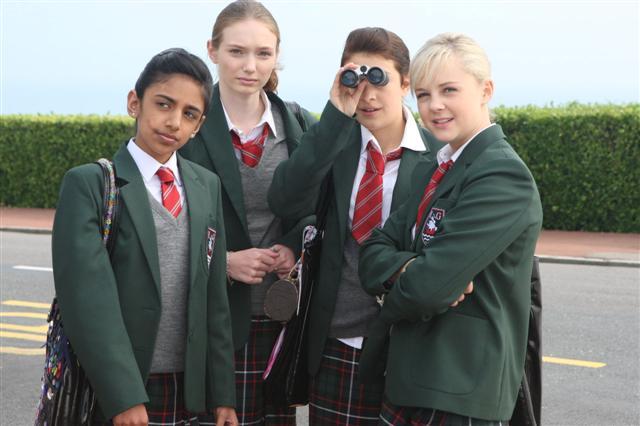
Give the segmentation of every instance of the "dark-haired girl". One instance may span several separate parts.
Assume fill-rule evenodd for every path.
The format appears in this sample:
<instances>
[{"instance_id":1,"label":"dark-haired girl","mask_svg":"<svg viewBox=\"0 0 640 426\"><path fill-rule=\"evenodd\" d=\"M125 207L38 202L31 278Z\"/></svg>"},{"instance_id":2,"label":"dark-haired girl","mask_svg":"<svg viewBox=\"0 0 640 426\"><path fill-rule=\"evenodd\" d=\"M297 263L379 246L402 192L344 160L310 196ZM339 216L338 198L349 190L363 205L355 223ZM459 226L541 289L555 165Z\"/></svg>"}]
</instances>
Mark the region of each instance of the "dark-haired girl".
<instances>
[{"instance_id":1,"label":"dark-haired girl","mask_svg":"<svg viewBox=\"0 0 640 426\"><path fill-rule=\"evenodd\" d=\"M52 244L54 280L66 333L95 391L98 402L93 424L134 425L182 425L197 421L199 412L213 410L217 416L216 425L236 424L230 317L226 291L226 249L220 183L214 174L180 157L175 152L195 135L204 120L212 90L212 80L205 63L183 49L169 49L153 57L142 72L127 100L127 113L136 120L136 135L121 147L113 157L120 194L115 244L111 257L103 245L100 229L104 188L101 168L95 164L82 165L67 172L62 183L53 229Z\"/></svg>"},{"instance_id":2,"label":"dark-haired girl","mask_svg":"<svg viewBox=\"0 0 640 426\"><path fill-rule=\"evenodd\" d=\"M198 135L181 150L182 155L214 172L220 177L227 243L227 271L230 283L228 291L231 310L235 356L238 418L241 425L295 425L295 408L273 406L267 399L262 377L272 348L283 326L265 315L264 302L266 293L278 276L286 276L293 266L301 245L301 229L296 220L284 220L274 214L267 204L266 196L276 165L287 159L297 146L304 129L315 120L304 110L291 108L275 94L278 82L276 71L280 40L278 25L268 10L259 2L242 0L230 3L218 14L208 45L209 57L216 66L219 82L214 88L206 119Z\"/></svg>"},{"instance_id":3,"label":"dark-haired girl","mask_svg":"<svg viewBox=\"0 0 640 426\"><path fill-rule=\"evenodd\" d=\"M338 72L320 122L306 133L300 146L289 159L277 168L269 195L270 205L276 213L292 218L301 217L314 211L320 189L328 174L332 174L333 182L324 238L318 280L311 302L309 330L309 372L312 376L310 404L310 425L356 425L377 424L382 402L383 384L365 386L357 384L358 363L363 342L368 332L368 325L378 314L379 306L375 298L366 294L361 287L357 270L360 246L375 228L382 225L390 213L408 198L412 171L434 154L441 144L417 125L410 110L403 105L403 100L409 89L409 53L407 47L396 34L381 28L363 28L352 31L347 38ZM369 80L366 74L355 89L340 85L340 74L347 69L360 70L363 65L367 69L378 67L387 75L386 81Z\"/></svg>"}]
</instances>

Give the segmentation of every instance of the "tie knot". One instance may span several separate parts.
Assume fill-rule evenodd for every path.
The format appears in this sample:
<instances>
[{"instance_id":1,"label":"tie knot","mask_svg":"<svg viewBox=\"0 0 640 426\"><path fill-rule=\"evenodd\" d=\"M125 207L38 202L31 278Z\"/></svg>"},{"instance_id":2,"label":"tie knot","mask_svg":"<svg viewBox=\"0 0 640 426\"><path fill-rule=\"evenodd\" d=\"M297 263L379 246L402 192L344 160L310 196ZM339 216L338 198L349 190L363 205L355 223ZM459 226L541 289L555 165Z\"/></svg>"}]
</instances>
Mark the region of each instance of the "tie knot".
<instances>
[{"instance_id":1,"label":"tie knot","mask_svg":"<svg viewBox=\"0 0 640 426\"><path fill-rule=\"evenodd\" d=\"M381 152L376 149L372 141L369 141L367 147L368 154L369 160L367 163L367 167L371 172L376 173L381 175L384 173L384 169L385 163L384 158Z\"/></svg>"},{"instance_id":2,"label":"tie knot","mask_svg":"<svg viewBox=\"0 0 640 426\"><path fill-rule=\"evenodd\" d=\"M173 172L168 168L166 167L160 167L157 171L156 173L158 176L161 182L166 183L171 183L175 180Z\"/></svg>"},{"instance_id":3,"label":"tie knot","mask_svg":"<svg viewBox=\"0 0 640 426\"><path fill-rule=\"evenodd\" d=\"M404 148L400 147L388 153L385 156L385 158L386 162L397 160L401 158L403 151L403 149Z\"/></svg>"},{"instance_id":4,"label":"tie knot","mask_svg":"<svg viewBox=\"0 0 640 426\"><path fill-rule=\"evenodd\" d=\"M453 165L455 163L451 160L447 160L449 161L443 163L438 167L442 168L444 172L448 171Z\"/></svg>"}]
</instances>

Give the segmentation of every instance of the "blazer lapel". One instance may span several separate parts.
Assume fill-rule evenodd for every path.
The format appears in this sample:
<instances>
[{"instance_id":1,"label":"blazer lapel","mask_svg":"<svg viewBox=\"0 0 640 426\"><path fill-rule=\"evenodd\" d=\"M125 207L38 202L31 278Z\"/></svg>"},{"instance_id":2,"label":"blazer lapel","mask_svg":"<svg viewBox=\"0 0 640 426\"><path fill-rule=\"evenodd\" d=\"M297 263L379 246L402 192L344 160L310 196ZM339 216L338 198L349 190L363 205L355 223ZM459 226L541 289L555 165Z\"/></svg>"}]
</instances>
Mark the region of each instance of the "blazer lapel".
<instances>
[{"instance_id":1,"label":"blazer lapel","mask_svg":"<svg viewBox=\"0 0 640 426\"><path fill-rule=\"evenodd\" d=\"M178 163L185 190L188 206L190 238L190 286L194 285L195 278L197 275L196 270L203 254L202 242L204 238L204 233L206 229L208 212L205 201L209 199L210 195L206 193L206 189L190 165L178 155Z\"/></svg>"},{"instance_id":2,"label":"blazer lapel","mask_svg":"<svg viewBox=\"0 0 640 426\"><path fill-rule=\"evenodd\" d=\"M213 94L207 118L200 131L201 136L204 140L204 145L226 192L237 215L247 235L248 231L243 195L241 178L227 123L220 98L218 86L216 84Z\"/></svg>"},{"instance_id":3,"label":"blazer lapel","mask_svg":"<svg viewBox=\"0 0 640 426\"><path fill-rule=\"evenodd\" d=\"M391 212L395 211L399 206L405 202L412 193L414 189L414 183L412 179L412 176L417 168L423 169L425 168L429 168L431 164L428 158L429 151L418 152L407 149L405 149L402 156L397 178L393 193L391 208Z\"/></svg>"},{"instance_id":4,"label":"blazer lapel","mask_svg":"<svg viewBox=\"0 0 640 426\"><path fill-rule=\"evenodd\" d=\"M333 167L335 193L340 236L340 241L344 241L346 236L347 226L347 220L349 212L350 201L354 183L354 179L357 171L361 147L361 140L360 131L353 131L350 143L336 160Z\"/></svg>"},{"instance_id":5,"label":"blazer lapel","mask_svg":"<svg viewBox=\"0 0 640 426\"><path fill-rule=\"evenodd\" d=\"M445 175L437 187L430 201L425 210L425 216L418 225L412 247L416 248L420 231L433 204L443 195L449 192L458 182L463 175L467 167L492 143L505 137L500 125L494 125L480 132L466 147L454 164ZM429 172L429 175L422 178L418 182L422 181L427 185L431 175L435 169L438 161L434 159L434 165Z\"/></svg>"},{"instance_id":6,"label":"blazer lapel","mask_svg":"<svg viewBox=\"0 0 640 426\"><path fill-rule=\"evenodd\" d=\"M438 186L430 203L427 209L429 209L431 204L441 196L449 191L458 181L463 174L465 169L469 165L492 143L504 137L500 126L494 125L484 130L475 137L466 147L451 169L447 172Z\"/></svg>"},{"instance_id":7,"label":"blazer lapel","mask_svg":"<svg viewBox=\"0 0 640 426\"><path fill-rule=\"evenodd\" d=\"M114 164L118 181L121 184L120 189L120 194L129 215L132 221L140 243L148 263L149 268L157 289L160 293L160 274L155 227L148 198L147 190L136 164L124 144L114 156Z\"/></svg>"}]
</instances>

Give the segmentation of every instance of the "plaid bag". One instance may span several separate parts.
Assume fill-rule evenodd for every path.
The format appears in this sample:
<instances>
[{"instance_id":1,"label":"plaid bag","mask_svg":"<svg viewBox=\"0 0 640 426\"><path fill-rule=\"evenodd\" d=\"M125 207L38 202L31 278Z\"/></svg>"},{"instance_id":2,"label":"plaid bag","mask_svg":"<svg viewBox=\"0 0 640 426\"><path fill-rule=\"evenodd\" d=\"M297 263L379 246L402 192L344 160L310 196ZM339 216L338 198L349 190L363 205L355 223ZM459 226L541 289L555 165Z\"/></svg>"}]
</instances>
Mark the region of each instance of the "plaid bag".
<instances>
[{"instance_id":1,"label":"plaid bag","mask_svg":"<svg viewBox=\"0 0 640 426\"><path fill-rule=\"evenodd\" d=\"M88 379L73 350L68 338L65 334L57 299L54 297L48 317L49 326L45 347L45 364L42 380L40 400L38 404L35 422L35 426L61 426L65 425L82 426L91 424L93 412L95 407L95 396ZM115 182L115 172L111 161L100 158L97 162L102 168L104 180L103 207L103 214L101 225L102 240L111 256L115 240L117 208L119 192Z\"/></svg>"}]
</instances>

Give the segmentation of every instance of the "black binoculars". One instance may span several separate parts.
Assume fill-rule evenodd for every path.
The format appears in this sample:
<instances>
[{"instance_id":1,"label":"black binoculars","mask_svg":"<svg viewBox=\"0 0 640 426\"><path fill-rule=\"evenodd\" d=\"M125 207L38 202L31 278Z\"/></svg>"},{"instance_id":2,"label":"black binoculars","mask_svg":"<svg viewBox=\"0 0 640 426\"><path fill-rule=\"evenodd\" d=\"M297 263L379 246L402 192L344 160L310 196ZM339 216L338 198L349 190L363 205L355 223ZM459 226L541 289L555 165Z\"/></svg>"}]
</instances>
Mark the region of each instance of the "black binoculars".
<instances>
[{"instance_id":1,"label":"black binoculars","mask_svg":"<svg viewBox=\"0 0 640 426\"><path fill-rule=\"evenodd\" d=\"M348 69L342 72L340 76L340 83L347 87L356 88L361 81L366 78L372 85L379 86L385 86L388 82L388 75L384 70L378 67L373 67L369 68L363 64L358 70L354 70Z\"/></svg>"}]
</instances>

